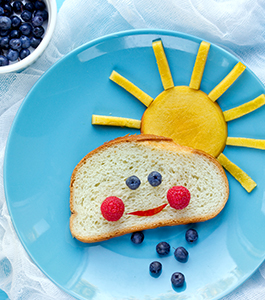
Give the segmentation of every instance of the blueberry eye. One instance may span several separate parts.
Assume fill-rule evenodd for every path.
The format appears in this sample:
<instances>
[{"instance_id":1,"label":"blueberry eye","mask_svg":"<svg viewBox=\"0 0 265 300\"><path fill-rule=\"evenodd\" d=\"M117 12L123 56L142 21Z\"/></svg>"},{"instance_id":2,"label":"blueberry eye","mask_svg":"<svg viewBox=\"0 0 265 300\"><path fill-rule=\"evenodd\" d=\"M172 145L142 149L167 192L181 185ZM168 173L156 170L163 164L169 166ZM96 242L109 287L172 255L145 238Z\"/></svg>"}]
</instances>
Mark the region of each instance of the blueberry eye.
<instances>
[{"instance_id":1,"label":"blueberry eye","mask_svg":"<svg viewBox=\"0 0 265 300\"><path fill-rule=\"evenodd\" d=\"M139 178L137 176L133 175L134 176L130 176L128 179L127 177L126 184L130 189L134 190L138 188L140 186L141 182Z\"/></svg>"},{"instance_id":2,"label":"blueberry eye","mask_svg":"<svg viewBox=\"0 0 265 300\"><path fill-rule=\"evenodd\" d=\"M160 185L162 181L162 176L159 172L155 171L151 172L148 176L148 181L150 184L150 185L155 187L156 186Z\"/></svg>"}]
</instances>

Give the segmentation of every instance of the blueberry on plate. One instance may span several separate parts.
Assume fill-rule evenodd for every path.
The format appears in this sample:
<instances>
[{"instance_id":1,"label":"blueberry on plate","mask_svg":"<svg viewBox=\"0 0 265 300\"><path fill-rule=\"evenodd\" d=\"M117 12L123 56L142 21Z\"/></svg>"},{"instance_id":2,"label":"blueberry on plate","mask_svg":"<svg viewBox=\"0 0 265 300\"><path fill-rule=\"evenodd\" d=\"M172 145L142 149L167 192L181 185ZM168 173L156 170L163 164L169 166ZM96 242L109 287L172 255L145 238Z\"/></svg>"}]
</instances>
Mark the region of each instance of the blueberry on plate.
<instances>
[{"instance_id":1,"label":"blueberry on plate","mask_svg":"<svg viewBox=\"0 0 265 300\"><path fill-rule=\"evenodd\" d=\"M142 243L144 239L144 235L143 232L137 231L139 232L136 232L132 233L131 237L131 241L135 244L140 244Z\"/></svg>"},{"instance_id":2,"label":"blueberry on plate","mask_svg":"<svg viewBox=\"0 0 265 300\"><path fill-rule=\"evenodd\" d=\"M198 238L198 234L196 230L194 229L188 229L186 232L185 237L187 242L192 243L196 242Z\"/></svg>"},{"instance_id":3,"label":"blueberry on plate","mask_svg":"<svg viewBox=\"0 0 265 300\"><path fill-rule=\"evenodd\" d=\"M157 244L156 249L157 253L161 256L165 256L165 255L169 254L170 250L170 245L166 242L161 242Z\"/></svg>"},{"instance_id":4,"label":"blueberry on plate","mask_svg":"<svg viewBox=\"0 0 265 300\"><path fill-rule=\"evenodd\" d=\"M157 261L153 261L149 266L149 270L151 274L151 275L159 277L158 276L161 274L162 270L162 265L161 263Z\"/></svg>"},{"instance_id":5,"label":"blueberry on plate","mask_svg":"<svg viewBox=\"0 0 265 300\"><path fill-rule=\"evenodd\" d=\"M161 184L162 180L162 176L159 172L155 171L151 172L148 176L148 181L150 184L150 185L155 187Z\"/></svg>"},{"instance_id":6,"label":"blueberry on plate","mask_svg":"<svg viewBox=\"0 0 265 300\"><path fill-rule=\"evenodd\" d=\"M0 66L4 66L9 65L9 60L7 59L8 58L3 55L0 55Z\"/></svg>"},{"instance_id":7,"label":"blueberry on plate","mask_svg":"<svg viewBox=\"0 0 265 300\"><path fill-rule=\"evenodd\" d=\"M185 276L180 272L176 272L172 274L171 278L171 282L174 287L182 287L184 284L185 280Z\"/></svg>"},{"instance_id":8,"label":"blueberry on plate","mask_svg":"<svg viewBox=\"0 0 265 300\"><path fill-rule=\"evenodd\" d=\"M176 259L180 262L184 263L188 261L188 258L189 254L187 250L183 247L179 247L175 249L174 255Z\"/></svg>"},{"instance_id":9,"label":"blueberry on plate","mask_svg":"<svg viewBox=\"0 0 265 300\"><path fill-rule=\"evenodd\" d=\"M133 175L126 179L126 184L131 190L135 190L140 186L141 182L140 180L137 176Z\"/></svg>"}]
</instances>

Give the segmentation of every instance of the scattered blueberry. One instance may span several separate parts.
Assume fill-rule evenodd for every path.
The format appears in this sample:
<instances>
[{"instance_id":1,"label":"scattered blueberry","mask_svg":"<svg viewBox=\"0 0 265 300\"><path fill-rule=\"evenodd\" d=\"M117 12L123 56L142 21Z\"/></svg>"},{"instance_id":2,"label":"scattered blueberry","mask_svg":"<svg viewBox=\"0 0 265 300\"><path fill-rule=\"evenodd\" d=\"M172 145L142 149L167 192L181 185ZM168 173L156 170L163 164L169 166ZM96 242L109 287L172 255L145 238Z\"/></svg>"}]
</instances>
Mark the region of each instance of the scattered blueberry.
<instances>
[{"instance_id":1,"label":"scattered blueberry","mask_svg":"<svg viewBox=\"0 0 265 300\"><path fill-rule=\"evenodd\" d=\"M30 11L24 10L21 14L22 21L23 20L26 22L30 21L32 17L32 13Z\"/></svg>"},{"instance_id":2,"label":"scattered blueberry","mask_svg":"<svg viewBox=\"0 0 265 300\"><path fill-rule=\"evenodd\" d=\"M149 270L152 275L159 276L161 274L162 270L162 265L161 263L157 261L154 261L150 264L149 269Z\"/></svg>"},{"instance_id":3,"label":"scattered blueberry","mask_svg":"<svg viewBox=\"0 0 265 300\"><path fill-rule=\"evenodd\" d=\"M162 181L162 177L160 173L156 171L151 172L148 176L148 181L150 184L150 185L155 187L156 186L160 185Z\"/></svg>"},{"instance_id":4,"label":"scattered blueberry","mask_svg":"<svg viewBox=\"0 0 265 300\"><path fill-rule=\"evenodd\" d=\"M28 49L22 49L19 54L19 56L22 60L23 59L30 55L30 50Z\"/></svg>"},{"instance_id":5,"label":"scattered blueberry","mask_svg":"<svg viewBox=\"0 0 265 300\"><path fill-rule=\"evenodd\" d=\"M15 61L17 60L19 56L19 52L17 50L9 49L7 53L7 58L11 61Z\"/></svg>"},{"instance_id":6,"label":"scattered blueberry","mask_svg":"<svg viewBox=\"0 0 265 300\"><path fill-rule=\"evenodd\" d=\"M174 255L176 259L180 262L184 263L188 261L188 258L189 254L187 250L183 247L179 247L175 249Z\"/></svg>"},{"instance_id":7,"label":"scattered blueberry","mask_svg":"<svg viewBox=\"0 0 265 300\"><path fill-rule=\"evenodd\" d=\"M171 282L174 287L181 287L183 286L185 281L185 277L182 273L178 272L176 272L172 274L171 278Z\"/></svg>"},{"instance_id":8,"label":"scattered blueberry","mask_svg":"<svg viewBox=\"0 0 265 300\"><path fill-rule=\"evenodd\" d=\"M0 66L5 66L9 64L9 60L3 55L0 55Z\"/></svg>"},{"instance_id":9,"label":"scattered blueberry","mask_svg":"<svg viewBox=\"0 0 265 300\"><path fill-rule=\"evenodd\" d=\"M11 27L11 19L8 17L4 15L5 16L0 16L0 29L3 30L9 30Z\"/></svg>"},{"instance_id":10,"label":"scattered blueberry","mask_svg":"<svg viewBox=\"0 0 265 300\"><path fill-rule=\"evenodd\" d=\"M162 256L164 256L168 254L169 254L170 250L170 245L166 242L159 242L161 243L157 244L156 249L157 253Z\"/></svg>"},{"instance_id":11,"label":"scattered blueberry","mask_svg":"<svg viewBox=\"0 0 265 300\"><path fill-rule=\"evenodd\" d=\"M187 242L192 243L196 242L198 238L198 234L196 230L194 229L190 229L186 231L185 237L187 241Z\"/></svg>"},{"instance_id":12,"label":"scattered blueberry","mask_svg":"<svg viewBox=\"0 0 265 300\"><path fill-rule=\"evenodd\" d=\"M140 186L141 182L139 178L137 176L133 175L126 179L126 184L130 189L134 190L138 188Z\"/></svg>"},{"instance_id":13,"label":"scattered blueberry","mask_svg":"<svg viewBox=\"0 0 265 300\"><path fill-rule=\"evenodd\" d=\"M143 232L139 232L141 231L132 233L131 237L131 241L135 244L140 244L142 243L144 239L144 235Z\"/></svg>"}]
</instances>

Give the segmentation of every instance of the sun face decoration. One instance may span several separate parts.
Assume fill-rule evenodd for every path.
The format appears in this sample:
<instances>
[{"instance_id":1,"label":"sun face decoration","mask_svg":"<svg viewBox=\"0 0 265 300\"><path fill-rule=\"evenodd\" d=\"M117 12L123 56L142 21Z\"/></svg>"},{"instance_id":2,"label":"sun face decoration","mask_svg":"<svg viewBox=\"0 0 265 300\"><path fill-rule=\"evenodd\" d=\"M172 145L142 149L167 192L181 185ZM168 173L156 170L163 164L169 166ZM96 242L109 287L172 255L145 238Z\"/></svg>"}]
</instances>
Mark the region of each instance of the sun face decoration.
<instances>
[{"instance_id":1,"label":"sun face decoration","mask_svg":"<svg viewBox=\"0 0 265 300\"><path fill-rule=\"evenodd\" d=\"M239 61L227 76L208 94L199 89L207 60L208 53L210 49L210 43L202 41L198 50L190 81L189 86L175 86L173 80L162 42L161 40L156 40L152 42L153 50L156 58L158 69L164 90L154 99L147 94L114 70L110 76L110 79L130 93L145 105L147 108L144 113L141 120L130 119L126 118L94 115L92 117L92 124L97 125L122 126L140 129L142 134L152 134L171 138L178 144L201 150L215 157L228 172L237 179L246 190L250 193L257 185L246 173L233 163L222 153L226 145L249 147L261 149L265 149L265 141L253 139L228 137L227 128L227 122L233 120L249 113L257 109L265 104L265 95L263 94L248 102L232 109L223 112L216 101L237 79L244 71L246 67Z\"/></svg>"}]
</instances>

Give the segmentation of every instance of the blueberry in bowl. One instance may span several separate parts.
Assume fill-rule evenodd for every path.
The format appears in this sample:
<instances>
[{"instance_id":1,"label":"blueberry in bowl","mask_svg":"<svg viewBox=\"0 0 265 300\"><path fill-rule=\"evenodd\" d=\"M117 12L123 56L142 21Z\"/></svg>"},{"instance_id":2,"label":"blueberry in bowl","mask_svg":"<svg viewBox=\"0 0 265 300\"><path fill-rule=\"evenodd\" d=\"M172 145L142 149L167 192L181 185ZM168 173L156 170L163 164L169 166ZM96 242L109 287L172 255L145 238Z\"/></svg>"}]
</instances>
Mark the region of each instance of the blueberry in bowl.
<instances>
[{"instance_id":1,"label":"blueberry in bowl","mask_svg":"<svg viewBox=\"0 0 265 300\"><path fill-rule=\"evenodd\" d=\"M0 3L0 74L22 71L38 59L47 47L52 37L55 28L57 15L57 9L56 0L17 0L13 1L7 0L2 0Z\"/></svg>"}]
</instances>

